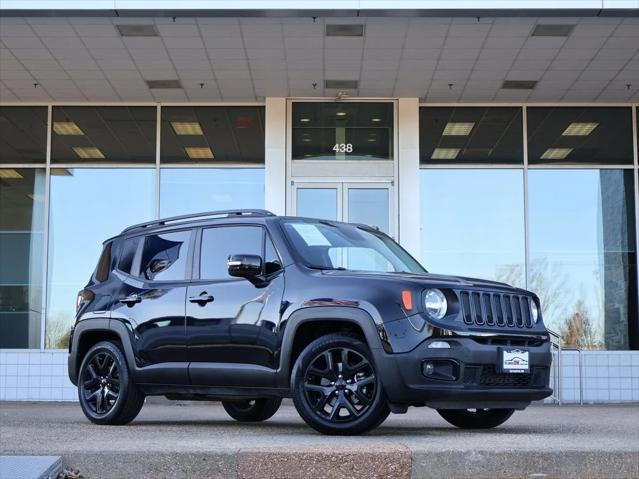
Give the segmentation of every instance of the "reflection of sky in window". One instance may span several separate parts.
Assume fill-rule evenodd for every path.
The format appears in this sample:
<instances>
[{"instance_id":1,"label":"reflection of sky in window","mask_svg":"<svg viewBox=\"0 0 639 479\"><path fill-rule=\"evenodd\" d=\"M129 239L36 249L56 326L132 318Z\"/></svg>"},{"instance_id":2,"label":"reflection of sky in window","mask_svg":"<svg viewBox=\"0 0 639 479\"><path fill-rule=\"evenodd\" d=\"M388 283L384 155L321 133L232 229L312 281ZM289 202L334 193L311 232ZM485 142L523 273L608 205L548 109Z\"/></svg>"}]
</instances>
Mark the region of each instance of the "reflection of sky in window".
<instances>
[{"instance_id":1,"label":"reflection of sky in window","mask_svg":"<svg viewBox=\"0 0 639 479\"><path fill-rule=\"evenodd\" d=\"M71 321L74 315L76 294L87 282L97 263L104 240L121 232L123 228L132 224L152 219L154 215L154 184L155 172L151 169L77 169L70 169L72 176L51 176L50 205L50 219L48 315L52 320Z\"/></svg>"},{"instance_id":2,"label":"reflection of sky in window","mask_svg":"<svg viewBox=\"0 0 639 479\"><path fill-rule=\"evenodd\" d=\"M422 262L429 271L507 281L520 286L524 286L524 235L523 170L431 169L421 171L421 220Z\"/></svg>"},{"instance_id":3,"label":"reflection of sky in window","mask_svg":"<svg viewBox=\"0 0 639 479\"><path fill-rule=\"evenodd\" d=\"M160 206L161 216L169 216L217 210L264 208L264 169L256 168L254 169L161 169L161 175Z\"/></svg>"},{"instance_id":4,"label":"reflection of sky in window","mask_svg":"<svg viewBox=\"0 0 639 479\"><path fill-rule=\"evenodd\" d=\"M618 267L618 259L626 253L628 232L623 207L630 192L625 192L622 186L623 173L619 170L572 170L568 171L548 170L530 170L529 175L530 229L529 233L531 272L537 267L543 278L540 289L560 289L560 298L550 305L545 318L550 327L560 327L565 320L576 311L575 304L581 299L594 324L597 337L603 336L604 310L603 268L608 267L608 274L624 277L622 273L612 270ZM623 298L628 284L617 284ZM609 236L607 245L603 238L604 230ZM605 257L608 263L604 265L604 252L613 255ZM607 192L605 198L602 194L602 186Z\"/></svg>"}]
</instances>

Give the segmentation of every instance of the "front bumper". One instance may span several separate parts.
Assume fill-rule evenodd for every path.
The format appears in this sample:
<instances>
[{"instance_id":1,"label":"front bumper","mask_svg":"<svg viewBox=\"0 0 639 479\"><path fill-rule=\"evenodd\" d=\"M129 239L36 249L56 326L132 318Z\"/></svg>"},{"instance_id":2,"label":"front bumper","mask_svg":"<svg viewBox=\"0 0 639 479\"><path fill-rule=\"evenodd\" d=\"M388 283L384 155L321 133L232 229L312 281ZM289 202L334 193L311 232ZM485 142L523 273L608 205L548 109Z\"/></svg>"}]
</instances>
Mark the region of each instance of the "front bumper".
<instances>
[{"instance_id":1,"label":"front bumper","mask_svg":"<svg viewBox=\"0 0 639 479\"><path fill-rule=\"evenodd\" d=\"M505 408L522 409L529 405L531 401L540 400L550 396L549 379L552 358L549 339L536 339L496 337L446 336L428 339L408 353L384 353L384 358L377 362L378 369L387 397L391 403L400 404L426 405L438 409L490 408ZM526 349L529 353L530 372L526 374L499 373L500 347ZM436 365L451 365L451 376L444 378L428 377L424 371L424 362L431 362ZM451 349L434 349L427 347L435 341L447 341Z\"/></svg>"}]
</instances>

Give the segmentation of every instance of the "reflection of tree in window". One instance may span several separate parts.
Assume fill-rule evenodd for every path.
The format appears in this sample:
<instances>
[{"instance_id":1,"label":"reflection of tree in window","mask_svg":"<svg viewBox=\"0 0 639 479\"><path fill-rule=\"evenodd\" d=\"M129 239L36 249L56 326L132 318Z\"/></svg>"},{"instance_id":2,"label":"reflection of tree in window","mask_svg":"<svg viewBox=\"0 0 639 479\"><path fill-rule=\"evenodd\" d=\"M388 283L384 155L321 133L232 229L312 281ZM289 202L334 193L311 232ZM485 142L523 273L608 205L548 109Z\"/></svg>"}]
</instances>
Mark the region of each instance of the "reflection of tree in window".
<instances>
[{"instance_id":1,"label":"reflection of tree in window","mask_svg":"<svg viewBox=\"0 0 639 479\"><path fill-rule=\"evenodd\" d=\"M178 232L161 235L155 235L147 236L141 262L141 273L145 279L152 280L181 280L185 278L185 263L186 251L183 247L189 234L188 232Z\"/></svg>"}]
</instances>

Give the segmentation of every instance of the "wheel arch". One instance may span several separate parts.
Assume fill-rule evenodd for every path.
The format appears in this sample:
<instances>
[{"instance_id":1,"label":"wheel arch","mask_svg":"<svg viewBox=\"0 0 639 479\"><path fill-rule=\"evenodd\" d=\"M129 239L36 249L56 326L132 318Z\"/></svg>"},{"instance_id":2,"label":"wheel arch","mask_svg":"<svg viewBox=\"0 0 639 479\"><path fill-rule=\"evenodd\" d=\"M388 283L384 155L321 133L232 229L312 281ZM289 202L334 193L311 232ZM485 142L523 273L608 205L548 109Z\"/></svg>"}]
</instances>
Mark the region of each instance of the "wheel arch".
<instances>
[{"instance_id":1,"label":"wheel arch","mask_svg":"<svg viewBox=\"0 0 639 479\"><path fill-rule=\"evenodd\" d=\"M303 349L312 341L326 334L338 332L346 332L360 336L370 349L374 360L383 352L383 348L380 333L371 315L360 308L348 307L336 307L326 306L299 309L291 314L286 322L282 345L279 376L278 382L281 387L288 387L291 373L295 361Z\"/></svg>"},{"instance_id":2,"label":"wheel arch","mask_svg":"<svg viewBox=\"0 0 639 479\"><path fill-rule=\"evenodd\" d=\"M131 374L135 376L135 360L128 332L122 323L106 318L90 318L79 322L75 327L71 346L69 354L68 369L69 378L74 385L77 385L77 379L80 366L84 357L91 347L101 341L118 341L122 346L123 352L127 361L127 366Z\"/></svg>"}]
</instances>

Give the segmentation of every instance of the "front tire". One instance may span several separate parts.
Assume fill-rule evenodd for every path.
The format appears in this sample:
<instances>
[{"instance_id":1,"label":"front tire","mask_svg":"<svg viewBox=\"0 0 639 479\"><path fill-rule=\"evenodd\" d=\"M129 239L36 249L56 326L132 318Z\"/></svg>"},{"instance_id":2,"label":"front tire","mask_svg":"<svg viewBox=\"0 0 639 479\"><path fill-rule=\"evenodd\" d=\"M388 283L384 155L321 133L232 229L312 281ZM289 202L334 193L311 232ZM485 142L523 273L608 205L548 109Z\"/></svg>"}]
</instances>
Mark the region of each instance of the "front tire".
<instances>
[{"instance_id":1,"label":"front tire","mask_svg":"<svg viewBox=\"0 0 639 479\"><path fill-rule=\"evenodd\" d=\"M112 342L104 341L96 344L87 352L81 364L78 377L78 394L81 407L85 415L91 422L101 425L121 425L129 423L137 416L143 405L145 396L134 383L128 369L124 355L118 346Z\"/></svg>"},{"instance_id":2,"label":"front tire","mask_svg":"<svg viewBox=\"0 0 639 479\"><path fill-rule=\"evenodd\" d=\"M467 409L459 410L444 410L440 409L436 411L449 423L457 427L465 429L488 429L496 427L507 421L514 413L515 409L479 409L471 410Z\"/></svg>"},{"instance_id":3,"label":"front tire","mask_svg":"<svg viewBox=\"0 0 639 479\"><path fill-rule=\"evenodd\" d=\"M241 422L257 422L266 420L272 417L277 411L281 404L281 398L259 398L255 399L250 399L234 401L222 401L222 405L226 412L234 419Z\"/></svg>"},{"instance_id":4,"label":"front tire","mask_svg":"<svg viewBox=\"0 0 639 479\"><path fill-rule=\"evenodd\" d=\"M343 334L331 334L314 340L301 352L294 365L291 380L291 389L294 403L298 412L307 424L321 433L332 435L352 435L362 433L378 426L386 419L390 411L379 379L368 346L357 338Z\"/></svg>"}]
</instances>

